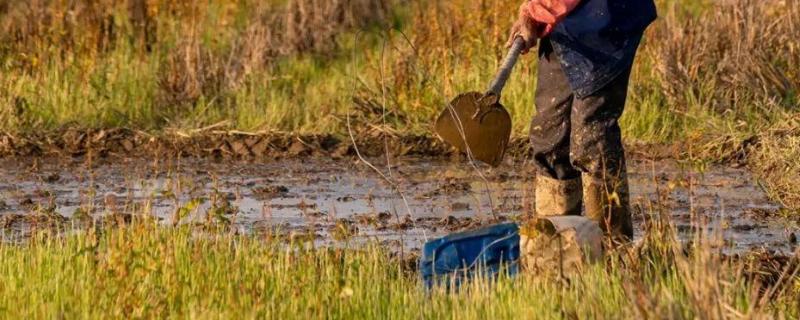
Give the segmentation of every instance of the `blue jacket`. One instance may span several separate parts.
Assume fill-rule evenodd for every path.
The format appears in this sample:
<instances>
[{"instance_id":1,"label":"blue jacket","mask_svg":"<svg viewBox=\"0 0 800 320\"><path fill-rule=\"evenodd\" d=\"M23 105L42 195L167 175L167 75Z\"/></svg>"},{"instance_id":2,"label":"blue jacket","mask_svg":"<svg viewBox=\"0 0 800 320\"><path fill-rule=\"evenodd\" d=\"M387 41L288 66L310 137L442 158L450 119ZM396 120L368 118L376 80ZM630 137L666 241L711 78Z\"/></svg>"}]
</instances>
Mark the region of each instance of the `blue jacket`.
<instances>
[{"instance_id":1,"label":"blue jacket","mask_svg":"<svg viewBox=\"0 0 800 320\"><path fill-rule=\"evenodd\" d=\"M602 88L631 66L644 31L657 17L656 7L653 0L583 0L581 4L561 23L555 27L550 36L550 40L576 96L582 98L593 93Z\"/></svg>"}]
</instances>

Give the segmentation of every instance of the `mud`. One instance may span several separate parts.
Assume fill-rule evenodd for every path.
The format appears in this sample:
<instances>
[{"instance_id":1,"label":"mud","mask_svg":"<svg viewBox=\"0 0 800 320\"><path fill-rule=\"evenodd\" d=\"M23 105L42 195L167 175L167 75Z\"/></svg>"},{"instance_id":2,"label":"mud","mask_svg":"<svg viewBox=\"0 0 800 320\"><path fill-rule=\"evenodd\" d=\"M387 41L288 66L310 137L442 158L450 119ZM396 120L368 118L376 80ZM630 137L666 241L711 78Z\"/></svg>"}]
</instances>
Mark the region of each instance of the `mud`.
<instances>
[{"instance_id":1,"label":"mud","mask_svg":"<svg viewBox=\"0 0 800 320\"><path fill-rule=\"evenodd\" d=\"M52 158L21 158L0 160L0 226L5 241L24 237L36 228L58 226L67 227L88 225L93 221L126 223L138 217L154 218L164 224L223 225L235 232L273 235L287 238L312 240L322 245L349 239L372 240L406 248L418 248L427 240L452 232L494 223L524 218L533 208L533 167L525 164L502 166L498 169L476 169L464 162L408 157L392 162L391 171L385 168L386 159L374 159L391 184L366 166L354 160L296 159L245 161L229 161L222 159L170 159L166 160L118 158L110 159L83 157ZM668 215L684 239L701 230L718 233L724 238L726 250L737 252L759 249L788 253L797 249L798 217L777 214L783 209L769 200L745 170L726 167L711 167L701 174L669 160L632 160L630 177L637 235L641 236L645 218L660 214ZM704 228L695 228L698 222L704 223Z\"/></svg>"},{"instance_id":2,"label":"mud","mask_svg":"<svg viewBox=\"0 0 800 320\"><path fill-rule=\"evenodd\" d=\"M357 156L356 148L363 156L374 157L385 155L387 151L394 156L419 156L445 158L464 158L459 153L433 136L404 134L399 136L380 132L357 133L355 144L349 138L330 134L308 135L277 132L261 132L253 133L234 131L194 130L190 132L166 132L155 134L130 129L66 129L61 131L38 134L16 135L0 132L0 157L76 157L89 156L102 158L107 157L162 157L166 156L199 157L221 159L255 159L262 160L310 158L342 159ZM629 145L629 149L632 153L649 158L674 158L682 152L680 146L644 145ZM506 160L511 162L529 158L531 151L527 137L514 137L509 144Z\"/></svg>"},{"instance_id":3,"label":"mud","mask_svg":"<svg viewBox=\"0 0 800 320\"><path fill-rule=\"evenodd\" d=\"M89 130L67 129L60 132L50 132L45 134L18 136L0 132L0 157L26 157L59 156L76 157L88 155L99 157L117 156L122 157L141 157L146 155L161 156L167 155L221 158L228 159L274 159L279 158L328 157L339 158L356 155L351 139L343 139L334 135L306 135L287 133L265 132L252 133L233 131L195 130L191 132L167 132L155 134L125 129L105 129ZM423 136L407 135L401 137L390 137L389 151L398 155L449 155L453 151L437 139ZM362 154L376 156L386 152L385 137L380 134L360 135L356 142Z\"/></svg>"}]
</instances>

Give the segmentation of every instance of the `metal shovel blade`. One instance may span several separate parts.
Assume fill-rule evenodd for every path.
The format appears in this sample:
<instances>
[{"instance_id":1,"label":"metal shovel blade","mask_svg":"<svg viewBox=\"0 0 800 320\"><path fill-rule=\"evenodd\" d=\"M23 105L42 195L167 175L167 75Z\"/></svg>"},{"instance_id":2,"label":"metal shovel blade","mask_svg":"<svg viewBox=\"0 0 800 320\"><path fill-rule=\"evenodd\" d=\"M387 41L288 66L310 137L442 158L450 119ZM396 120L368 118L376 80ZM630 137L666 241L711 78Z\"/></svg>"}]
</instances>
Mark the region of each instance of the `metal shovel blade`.
<instances>
[{"instance_id":1,"label":"metal shovel blade","mask_svg":"<svg viewBox=\"0 0 800 320\"><path fill-rule=\"evenodd\" d=\"M511 117L505 108L500 104L496 95L487 95L476 92L469 92L457 96L440 115L435 124L435 130L441 139L475 159L496 167L501 164L510 138L511 128Z\"/></svg>"}]
</instances>

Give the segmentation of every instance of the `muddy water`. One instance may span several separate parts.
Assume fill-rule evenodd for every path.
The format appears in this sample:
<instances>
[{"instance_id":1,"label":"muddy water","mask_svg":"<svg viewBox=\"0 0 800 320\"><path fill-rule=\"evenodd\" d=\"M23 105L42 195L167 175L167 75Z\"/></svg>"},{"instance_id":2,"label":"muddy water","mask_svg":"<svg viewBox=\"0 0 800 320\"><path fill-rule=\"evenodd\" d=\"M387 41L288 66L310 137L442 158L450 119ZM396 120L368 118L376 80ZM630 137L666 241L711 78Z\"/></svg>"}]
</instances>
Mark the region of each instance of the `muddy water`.
<instances>
[{"instance_id":1,"label":"muddy water","mask_svg":"<svg viewBox=\"0 0 800 320\"><path fill-rule=\"evenodd\" d=\"M508 166L493 170L440 160L408 159L392 163L390 171L382 160L375 160L385 178L363 164L350 161L295 160L255 163L202 160L159 161L143 159L107 160L35 160L4 160L0 166L0 215L4 238L23 235L30 229L28 217L46 212L53 216L62 216L68 225L78 215L100 220L112 213L144 213L156 216L165 223L198 223L209 221L229 223L236 231L244 233L268 233L310 238L321 244L331 243L344 238L373 239L392 245L416 249L426 240L449 233L499 221L515 219L529 212L533 202L532 168L526 165ZM697 217L708 222L706 229L722 235L729 250L737 251L761 248L786 252L794 250L800 230L796 219L778 217L779 206L771 202L745 170L722 167L707 168L703 173L688 169L672 161L632 161L631 187L637 226L640 236L644 216L659 211L669 214L683 237L688 238Z\"/></svg>"}]
</instances>

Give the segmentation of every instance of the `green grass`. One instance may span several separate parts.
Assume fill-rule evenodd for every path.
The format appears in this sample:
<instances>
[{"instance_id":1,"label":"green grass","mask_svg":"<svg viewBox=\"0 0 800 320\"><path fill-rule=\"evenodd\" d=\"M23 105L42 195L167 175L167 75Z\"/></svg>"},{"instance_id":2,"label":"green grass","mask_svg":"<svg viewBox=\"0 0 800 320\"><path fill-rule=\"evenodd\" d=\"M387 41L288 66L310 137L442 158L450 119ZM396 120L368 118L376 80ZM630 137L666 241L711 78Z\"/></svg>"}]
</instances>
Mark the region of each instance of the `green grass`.
<instances>
[{"instance_id":1,"label":"green grass","mask_svg":"<svg viewBox=\"0 0 800 320\"><path fill-rule=\"evenodd\" d=\"M152 22L156 39L149 52L143 50L135 27L124 7L113 6L101 7L111 15L118 34L103 51L95 47L103 32L91 10L79 11L78 19L85 19L89 25L82 29L66 21L50 29L12 27L29 22L10 13L0 14L9 34L22 33L23 38L8 38L5 49L0 51L0 109L0 130L23 135L57 130L65 127L92 128L128 127L157 133L169 129L192 129L222 123L229 129L345 134L344 115L352 109L352 94L377 102L405 119L388 124L400 133L431 135L429 124L443 105L459 92L484 89L503 55L506 29L514 17L514 4L484 4L478 9L469 1L446 3L415 1L404 7L387 0L362 0L396 7L380 27L340 27L334 37L321 40L301 38L284 41L310 41L319 47L282 54L268 54L283 48L255 30L281 28L266 22L283 2L261 3L243 0L230 3L214 1L169 12L169 5L154 0ZM732 80L755 75L751 72L720 72L712 63L735 55L728 46L745 47L755 45L745 41L721 39L717 47L703 48L707 22L720 10L710 1L682 1L678 3L659 1L660 18L647 34L634 71L630 99L623 122L626 139L645 142L670 143L699 135L759 132L785 113L797 114L798 74L783 73L789 91L760 96L758 84ZM536 82L535 54L524 57L503 97L514 119L514 135L524 135L535 109L533 99ZM785 55L798 44L790 34L787 42L781 37L764 41L765 62L781 70L796 60ZM57 17L66 9L52 3L37 9ZM733 14L716 22L724 28L734 28ZM726 105L721 99L736 91L735 105ZM697 39L678 35L677 30L688 29L687 33L699 32ZM758 19L751 28L759 31L769 19ZM780 10L780 4L759 4L765 10ZM757 65L759 55L736 57L756 60L741 63ZM381 115L369 113L364 121L377 121ZM770 35L796 30L793 24ZM688 64L697 63L673 70L663 66ZM780 17L792 21L793 12ZM356 12L367 17L378 13ZM758 72L768 65L754 66ZM323 26L309 25L310 30Z\"/></svg>"},{"instance_id":2,"label":"green grass","mask_svg":"<svg viewBox=\"0 0 800 320\"><path fill-rule=\"evenodd\" d=\"M8 42L6 50L0 50L0 71L4 76L0 83L0 130L22 135L56 131L62 128L94 128L127 127L156 133L173 129L194 129L222 123L224 128L247 131L277 131L346 134L345 115L355 110L350 99L354 95L371 100L402 116L402 120L390 121L391 129L399 133L430 135L430 123L442 106L459 92L484 89L502 57L506 29L513 18L512 4L496 4L477 10L466 2L439 4L415 2L396 10L385 24L394 28L340 29L322 51L309 50L282 55L266 56L273 44L249 31L261 26L262 12L279 4L258 4L243 0L232 4L213 1L191 12L196 18L161 11L151 19L158 28L157 39L150 52L144 52L123 8L110 7L119 35L105 52L96 50L90 40L97 37L92 28L72 29L66 24L68 46L58 43L58 28ZM783 73L789 92L762 95L757 83L741 83L741 77L756 76L746 70L721 72L711 62L736 55L725 46L753 46L744 40L719 40L719 48L703 49L705 22L719 10L710 2L685 1L678 4L659 2L661 17L647 33L633 75L628 106L622 122L626 140L668 144L699 136L751 135L762 131L782 118L796 114L798 74ZM523 58L503 96L514 120L514 135L524 135L535 109L533 100L536 84L536 57L532 54ZM766 60L780 70L796 60L786 56L798 42L777 37L764 50ZM679 35L675 30L686 28L700 32L697 39ZM357 122L379 122L380 114L366 114ZM758 56L745 56L736 59L755 59L751 67L759 71L768 65L756 66ZM9 14L1 15L11 25L22 23ZM175 22L193 23L197 29L186 30ZM674 70L668 66L694 62L698 63ZM727 105L722 99L735 94L734 105ZM58 15L58 5L42 8ZM762 4L766 11L779 5ZM737 22L722 17L720 24ZM449 19L430 21L447 14ZM782 17L791 21L792 12Z\"/></svg>"},{"instance_id":3,"label":"green grass","mask_svg":"<svg viewBox=\"0 0 800 320\"><path fill-rule=\"evenodd\" d=\"M64 24L70 46L59 44L59 29L30 34L30 39L9 42L7 50L0 50L3 78L0 82L0 99L5 116L0 117L1 130L22 134L72 127L100 128L128 127L155 132L173 128L192 129L223 122L231 129L250 131L262 130L344 134L343 117L352 106L349 99L355 82L355 94L376 101L406 117L405 121L390 124L400 132L430 135L429 124L442 105L460 91L484 90L502 55L506 27L514 17L511 4L492 5L476 13L467 2L435 6L420 1L395 12L388 24L396 29L383 34L380 28L368 28L357 37L354 30L339 30L331 50L258 58L271 44L250 47L248 27L259 26L257 12L278 4L257 5L244 0L233 4L212 1L193 12L197 19L163 12L153 17L159 36L152 51L143 54L125 10L112 6L110 10L120 34L107 51L97 51L90 40L97 36L91 28L75 30ZM714 14L709 2L693 2L678 8L660 2L661 18L647 35L634 75L630 102L623 122L627 139L651 142L672 142L698 132L713 132L733 119L708 110L708 101L714 98L714 83L694 84L702 95L677 101L668 99L662 92L664 77L659 75L660 52L668 49L661 44L666 23L676 24ZM514 133L523 135L534 112L533 97L537 79L534 54L525 57L503 96L514 118ZM737 120L744 119L750 129L770 122L767 118L777 110L762 112L754 107L733 111ZM197 25L197 30L185 30L175 23L184 19ZM450 20L430 22L432 16L450 14ZM689 104L681 113L675 113L676 102ZM7 24L21 23L8 14ZM789 95L785 103L797 106ZM58 5L48 8L60 15Z\"/></svg>"},{"instance_id":4,"label":"green grass","mask_svg":"<svg viewBox=\"0 0 800 320\"><path fill-rule=\"evenodd\" d=\"M800 281L791 279L770 299L760 301L756 282L745 281L746 262L725 262L706 247L687 257L670 258L671 242L647 242L640 254L621 260L629 262L592 267L568 283L543 276L525 276L514 279L503 278L496 282L477 280L456 293L437 290L430 294L426 293L416 272L404 268L386 249L371 245L340 249L313 248L300 243L286 244L269 237L236 236L229 233L192 231L189 227L168 228L145 223L101 232L82 232L64 237L56 237L41 233L23 244L0 244L0 318L231 318L342 319L365 318L399 319L440 318L475 319L638 318L642 316L661 318L725 318L768 316L792 318L799 316Z\"/></svg>"}]
</instances>

